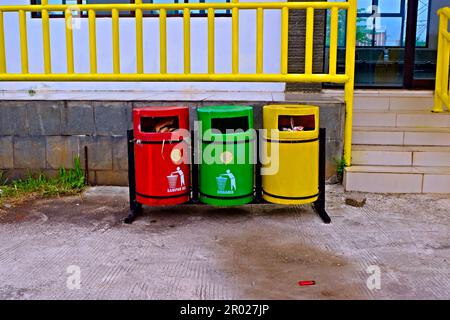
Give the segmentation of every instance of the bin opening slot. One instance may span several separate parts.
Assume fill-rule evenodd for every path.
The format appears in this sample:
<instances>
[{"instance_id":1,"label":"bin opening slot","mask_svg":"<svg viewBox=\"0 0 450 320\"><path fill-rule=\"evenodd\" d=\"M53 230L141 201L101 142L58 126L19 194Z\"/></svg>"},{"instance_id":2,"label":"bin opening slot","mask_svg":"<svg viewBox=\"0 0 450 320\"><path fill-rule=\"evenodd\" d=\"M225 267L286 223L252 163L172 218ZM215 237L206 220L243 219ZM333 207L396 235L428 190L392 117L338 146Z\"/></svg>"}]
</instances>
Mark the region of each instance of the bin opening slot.
<instances>
[{"instance_id":1,"label":"bin opening slot","mask_svg":"<svg viewBox=\"0 0 450 320\"><path fill-rule=\"evenodd\" d=\"M278 120L278 130L286 132L286 131L290 132L303 131L315 131L315 115L279 115Z\"/></svg>"},{"instance_id":2,"label":"bin opening slot","mask_svg":"<svg viewBox=\"0 0 450 320\"><path fill-rule=\"evenodd\" d=\"M247 116L240 116L242 117L220 118L212 118L211 121L211 129L220 131L222 133L226 133L228 129L229 130L235 130L233 131L240 130L245 131L249 130L249 120Z\"/></svg>"},{"instance_id":3,"label":"bin opening slot","mask_svg":"<svg viewBox=\"0 0 450 320\"><path fill-rule=\"evenodd\" d=\"M179 129L179 121L177 116L168 116L164 117L140 117L140 128L141 132L148 133L158 133L173 132Z\"/></svg>"}]
</instances>

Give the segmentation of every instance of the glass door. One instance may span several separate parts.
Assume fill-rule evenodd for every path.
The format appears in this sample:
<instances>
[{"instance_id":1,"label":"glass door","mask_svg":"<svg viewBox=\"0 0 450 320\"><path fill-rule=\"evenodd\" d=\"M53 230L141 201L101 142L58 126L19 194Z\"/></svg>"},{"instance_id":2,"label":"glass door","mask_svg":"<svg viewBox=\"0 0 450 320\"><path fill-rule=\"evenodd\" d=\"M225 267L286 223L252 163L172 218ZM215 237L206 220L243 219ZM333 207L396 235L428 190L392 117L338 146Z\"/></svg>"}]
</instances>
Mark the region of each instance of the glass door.
<instances>
[{"instance_id":1,"label":"glass door","mask_svg":"<svg viewBox=\"0 0 450 320\"><path fill-rule=\"evenodd\" d=\"M361 86L380 86L399 87L403 86L404 63L407 2L406 0L360 0L358 3L358 19L356 61L356 83Z\"/></svg>"},{"instance_id":2,"label":"glass door","mask_svg":"<svg viewBox=\"0 0 450 320\"><path fill-rule=\"evenodd\" d=\"M437 53L437 46L439 18L436 12L443 7L450 6L450 0L358 0L355 85L361 88L385 88L430 89L434 88ZM345 65L345 28L339 28L338 72L343 72ZM330 12L328 12L326 39L325 62L325 69L328 69ZM345 13L340 11L339 21L341 26L345 26ZM329 2L342 0L328 0Z\"/></svg>"},{"instance_id":3,"label":"glass door","mask_svg":"<svg viewBox=\"0 0 450 320\"><path fill-rule=\"evenodd\" d=\"M405 75L405 87L410 88L417 88L430 89L434 88L436 68L439 19L437 12L442 7L450 6L450 0L441 0L437 1L427 0L410 0L411 4L410 10L416 13L413 17L410 25L408 25L408 32L416 36L409 37L406 50L410 55L406 62L408 71Z\"/></svg>"}]
</instances>

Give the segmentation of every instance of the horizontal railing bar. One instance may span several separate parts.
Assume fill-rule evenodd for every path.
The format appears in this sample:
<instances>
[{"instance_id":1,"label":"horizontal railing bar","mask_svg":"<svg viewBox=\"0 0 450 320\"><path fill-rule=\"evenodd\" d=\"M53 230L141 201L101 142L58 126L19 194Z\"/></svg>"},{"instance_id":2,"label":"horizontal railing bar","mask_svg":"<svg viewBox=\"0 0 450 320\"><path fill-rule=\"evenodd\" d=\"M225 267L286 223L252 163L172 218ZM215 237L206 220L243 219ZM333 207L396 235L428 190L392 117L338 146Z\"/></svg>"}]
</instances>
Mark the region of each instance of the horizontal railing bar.
<instances>
[{"instance_id":1,"label":"horizontal railing bar","mask_svg":"<svg viewBox=\"0 0 450 320\"><path fill-rule=\"evenodd\" d=\"M337 75L331 76L328 74L314 74L310 75L300 74L288 74L284 75L274 74L123 74L90 74L86 73L80 74L54 74L0 74L0 82L3 81L211 81L240 82L244 81L255 82L307 82L320 83L324 82L345 83L349 81L349 77L345 75Z\"/></svg>"},{"instance_id":2,"label":"horizontal railing bar","mask_svg":"<svg viewBox=\"0 0 450 320\"><path fill-rule=\"evenodd\" d=\"M348 9L351 5L346 2L275 2L271 3L263 2L251 2L247 3L184 3L162 4L94 4L72 5L12 5L0 6L0 10L4 12L13 12L21 10L32 12L38 12L43 10L52 11L64 11L68 8L71 8L82 11L90 10L99 11L109 11L116 8L119 11L133 11L137 9L148 10L156 10L160 9L173 10L181 10L185 9L194 10L207 10L208 8L221 9L231 9L235 8L242 9L255 9L259 8L268 9L280 9L284 8L295 9L305 9L309 8L320 9L333 9L331 8Z\"/></svg>"}]
</instances>

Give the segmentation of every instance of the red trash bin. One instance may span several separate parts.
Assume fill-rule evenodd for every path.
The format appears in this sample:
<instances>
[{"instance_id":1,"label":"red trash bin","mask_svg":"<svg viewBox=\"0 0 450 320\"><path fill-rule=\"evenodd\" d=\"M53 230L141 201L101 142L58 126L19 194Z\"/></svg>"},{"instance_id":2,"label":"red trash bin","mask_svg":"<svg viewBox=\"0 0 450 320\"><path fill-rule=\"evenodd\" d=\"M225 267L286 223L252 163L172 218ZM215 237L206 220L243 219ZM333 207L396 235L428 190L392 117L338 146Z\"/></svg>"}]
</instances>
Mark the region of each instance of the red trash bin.
<instances>
[{"instance_id":1,"label":"red trash bin","mask_svg":"<svg viewBox=\"0 0 450 320\"><path fill-rule=\"evenodd\" d=\"M189 201L190 195L190 171L189 160L190 156L188 138L190 137L189 130L189 107L146 107L133 110L135 167L136 189L136 199L138 203L155 206L160 205L174 205Z\"/></svg>"}]
</instances>

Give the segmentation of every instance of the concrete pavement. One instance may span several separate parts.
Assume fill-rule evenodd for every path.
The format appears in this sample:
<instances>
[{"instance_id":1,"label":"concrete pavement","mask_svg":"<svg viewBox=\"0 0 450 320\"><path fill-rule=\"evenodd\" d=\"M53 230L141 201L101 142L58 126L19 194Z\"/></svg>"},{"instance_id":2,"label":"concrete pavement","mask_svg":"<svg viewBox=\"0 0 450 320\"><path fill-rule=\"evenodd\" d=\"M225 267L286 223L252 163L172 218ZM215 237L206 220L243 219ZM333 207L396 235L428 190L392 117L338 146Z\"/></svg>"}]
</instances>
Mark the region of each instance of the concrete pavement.
<instances>
[{"instance_id":1,"label":"concrete pavement","mask_svg":"<svg viewBox=\"0 0 450 320\"><path fill-rule=\"evenodd\" d=\"M82 196L32 201L21 206L0 211L0 299L7 299L411 299L450 299L450 199L444 195L368 195L367 203L362 209L345 205L342 186L328 186L328 210L333 222L329 225L324 225L308 206L251 205L235 208L216 208L208 206L182 206L162 208L146 208L144 214L130 226L120 222L127 212L127 189L115 187L92 187ZM315 280L315 286L302 287L297 284L302 280Z\"/></svg>"}]
</instances>

